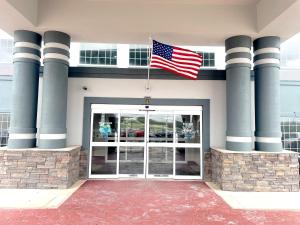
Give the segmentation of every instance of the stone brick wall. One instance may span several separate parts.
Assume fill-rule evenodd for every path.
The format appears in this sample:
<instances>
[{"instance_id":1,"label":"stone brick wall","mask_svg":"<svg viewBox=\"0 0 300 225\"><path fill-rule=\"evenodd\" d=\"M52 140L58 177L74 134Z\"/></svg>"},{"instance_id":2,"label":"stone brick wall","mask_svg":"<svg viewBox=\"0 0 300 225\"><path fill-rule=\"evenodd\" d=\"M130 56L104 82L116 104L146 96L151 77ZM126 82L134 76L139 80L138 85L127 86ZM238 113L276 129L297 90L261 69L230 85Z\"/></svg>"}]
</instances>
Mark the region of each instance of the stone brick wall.
<instances>
[{"instance_id":1,"label":"stone brick wall","mask_svg":"<svg viewBox=\"0 0 300 225\"><path fill-rule=\"evenodd\" d=\"M211 152L209 151L204 153L204 179L206 182L210 182L212 179L212 167L211 163L212 165L211 158Z\"/></svg>"},{"instance_id":2,"label":"stone brick wall","mask_svg":"<svg viewBox=\"0 0 300 225\"><path fill-rule=\"evenodd\" d=\"M79 177L85 179L89 178L88 177L88 152L84 150L81 150L80 153L80 168Z\"/></svg>"},{"instance_id":3,"label":"stone brick wall","mask_svg":"<svg viewBox=\"0 0 300 225\"><path fill-rule=\"evenodd\" d=\"M41 188L39 189L48 188L67 188L73 185L79 178L79 159L80 147L76 146L62 149L31 149L14 149L0 148L0 188Z\"/></svg>"},{"instance_id":4,"label":"stone brick wall","mask_svg":"<svg viewBox=\"0 0 300 225\"><path fill-rule=\"evenodd\" d=\"M221 189L227 191L270 191L275 192L279 191L288 192L299 192L299 171L298 154L290 151L274 152L261 152L257 151L245 152L239 152L216 149L212 149L211 152L212 174L212 181L221 187Z\"/></svg>"}]
</instances>

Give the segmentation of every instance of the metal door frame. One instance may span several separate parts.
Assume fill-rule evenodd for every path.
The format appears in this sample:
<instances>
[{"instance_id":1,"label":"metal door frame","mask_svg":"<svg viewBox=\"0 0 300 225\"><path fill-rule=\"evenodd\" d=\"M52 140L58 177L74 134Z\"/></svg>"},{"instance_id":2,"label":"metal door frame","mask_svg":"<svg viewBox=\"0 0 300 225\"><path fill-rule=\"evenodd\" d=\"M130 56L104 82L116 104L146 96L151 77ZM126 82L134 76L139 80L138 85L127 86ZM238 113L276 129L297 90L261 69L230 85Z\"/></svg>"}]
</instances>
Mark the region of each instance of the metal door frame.
<instances>
[{"instance_id":1,"label":"metal door frame","mask_svg":"<svg viewBox=\"0 0 300 225\"><path fill-rule=\"evenodd\" d=\"M202 179L203 175L203 161L202 156L203 152L202 143L202 135L203 137L202 129L203 125L202 116L202 106L149 106L145 110L145 105L121 105L99 104L91 104L90 144L89 165L89 178L133 178L166 179ZM200 144L182 143L176 143L175 136L176 131L175 122L175 116L183 113L190 115L200 115ZM99 175L91 174L92 152L92 148L98 146L112 146L117 147L117 151L116 174L110 175ZM93 119L95 113L110 113L118 115L118 135L115 142L93 142ZM148 163L149 155L149 147L154 147L156 146L169 147L173 148L173 174L168 176L157 176L148 174L149 162ZM124 146L144 146L144 169L143 174L139 174L134 176L130 174L119 174L120 152L120 147ZM173 143L153 143L149 142L149 117L154 114L173 114ZM176 161L176 147L182 147L199 148L200 154L200 176L194 176L176 175L175 171ZM144 142L120 142L120 136L121 132L120 128L121 114L123 113L144 115L145 121Z\"/></svg>"}]
</instances>

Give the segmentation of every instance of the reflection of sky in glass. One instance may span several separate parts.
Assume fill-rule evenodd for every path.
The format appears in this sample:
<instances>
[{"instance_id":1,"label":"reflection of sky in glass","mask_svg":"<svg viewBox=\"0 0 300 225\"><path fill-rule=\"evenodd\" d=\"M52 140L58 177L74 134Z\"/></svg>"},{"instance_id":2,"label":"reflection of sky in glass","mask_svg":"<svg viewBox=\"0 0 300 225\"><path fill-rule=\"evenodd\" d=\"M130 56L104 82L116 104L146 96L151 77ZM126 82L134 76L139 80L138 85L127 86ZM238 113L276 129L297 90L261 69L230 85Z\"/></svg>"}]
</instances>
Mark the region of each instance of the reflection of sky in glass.
<instances>
[{"instance_id":1,"label":"reflection of sky in glass","mask_svg":"<svg viewBox=\"0 0 300 225\"><path fill-rule=\"evenodd\" d=\"M164 122L162 123L168 122L168 123L173 121L173 116L171 115L151 115L150 118L150 120L154 120L158 122Z\"/></svg>"}]
</instances>

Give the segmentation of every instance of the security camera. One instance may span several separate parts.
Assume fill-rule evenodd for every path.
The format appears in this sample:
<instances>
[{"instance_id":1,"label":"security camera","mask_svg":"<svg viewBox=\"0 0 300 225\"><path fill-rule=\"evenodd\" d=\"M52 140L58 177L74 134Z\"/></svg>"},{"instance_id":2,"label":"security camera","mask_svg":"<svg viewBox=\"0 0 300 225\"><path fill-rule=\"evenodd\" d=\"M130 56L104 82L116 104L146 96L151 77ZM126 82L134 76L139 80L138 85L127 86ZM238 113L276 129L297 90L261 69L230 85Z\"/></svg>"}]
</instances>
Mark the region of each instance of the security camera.
<instances>
[{"instance_id":1,"label":"security camera","mask_svg":"<svg viewBox=\"0 0 300 225\"><path fill-rule=\"evenodd\" d=\"M84 87L83 85L82 90L87 91L88 88L85 86Z\"/></svg>"}]
</instances>

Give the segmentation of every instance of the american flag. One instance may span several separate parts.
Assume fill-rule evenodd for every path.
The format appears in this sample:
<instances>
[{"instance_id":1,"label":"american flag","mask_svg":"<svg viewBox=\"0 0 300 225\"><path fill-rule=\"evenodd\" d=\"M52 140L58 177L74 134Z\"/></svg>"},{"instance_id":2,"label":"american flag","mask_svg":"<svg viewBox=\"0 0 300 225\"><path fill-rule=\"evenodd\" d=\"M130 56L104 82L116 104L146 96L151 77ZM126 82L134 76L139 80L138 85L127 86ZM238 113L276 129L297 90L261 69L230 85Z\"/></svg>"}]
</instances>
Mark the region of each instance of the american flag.
<instances>
[{"instance_id":1,"label":"american flag","mask_svg":"<svg viewBox=\"0 0 300 225\"><path fill-rule=\"evenodd\" d=\"M161 43L153 40L153 46L150 67L161 68L185 77L192 79L197 79L198 72L202 64L202 56L199 54L190 50L185 49Z\"/></svg>"}]
</instances>

